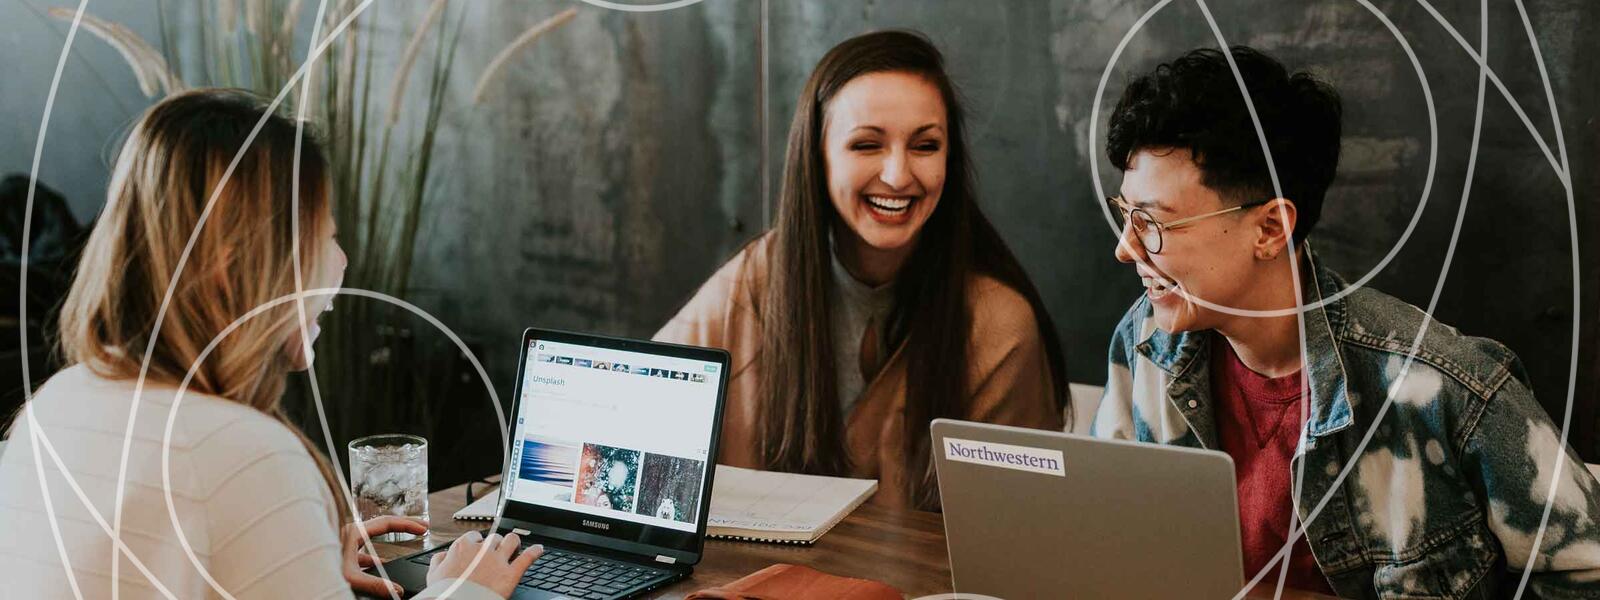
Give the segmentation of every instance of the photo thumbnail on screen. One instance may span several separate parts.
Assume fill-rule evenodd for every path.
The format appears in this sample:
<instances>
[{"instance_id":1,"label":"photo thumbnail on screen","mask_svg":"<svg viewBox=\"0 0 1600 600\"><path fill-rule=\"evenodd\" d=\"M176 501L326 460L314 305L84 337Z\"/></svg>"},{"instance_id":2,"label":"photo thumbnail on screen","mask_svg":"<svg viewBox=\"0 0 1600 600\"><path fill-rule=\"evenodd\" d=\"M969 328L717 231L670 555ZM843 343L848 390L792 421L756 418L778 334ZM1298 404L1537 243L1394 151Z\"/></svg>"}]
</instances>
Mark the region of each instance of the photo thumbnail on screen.
<instances>
[{"instance_id":1,"label":"photo thumbnail on screen","mask_svg":"<svg viewBox=\"0 0 1600 600\"><path fill-rule=\"evenodd\" d=\"M516 487L520 496L524 494L529 498L549 501L572 502L579 452L577 445L534 436L524 440L518 473L521 482Z\"/></svg>"},{"instance_id":2,"label":"photo thumbnail on screen","mask_svg":"<svg viewBox=\"0 0 1600 600\"><path fill-rule=\"evenodd\" d=\"M597 444L584 444L577 477L577 495L574 501L580 504L626 512L633 512L635 504L642 452Z\"/></svg>"},{"instance_id":3,"label":"photo thumbnail on screen","mask_svg":"<svg viewBox=\"0 0 1600 600\"><path fill-rule=\"evenodd\" d=\"M685 523L693 523L698 513L701 485L704 477L705 461L657 454L645 454L637 513Z\"/></svg>"}]
</instances>

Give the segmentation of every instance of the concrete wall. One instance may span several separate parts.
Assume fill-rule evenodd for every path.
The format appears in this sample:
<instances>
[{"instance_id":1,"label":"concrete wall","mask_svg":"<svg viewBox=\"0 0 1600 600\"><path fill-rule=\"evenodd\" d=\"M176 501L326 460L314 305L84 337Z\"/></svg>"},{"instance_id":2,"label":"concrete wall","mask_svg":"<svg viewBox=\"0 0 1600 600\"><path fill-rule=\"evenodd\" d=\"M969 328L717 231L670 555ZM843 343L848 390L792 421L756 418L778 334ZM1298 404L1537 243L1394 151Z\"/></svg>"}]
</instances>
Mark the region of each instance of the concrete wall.
<instances>
[{"instance_id":1,"label":"concrete wall","mask_svg":"<svg viewBox=\"0 0 1600 600\"><path fill-rule=\"evenodd\" d=\"M1120 178L1103 158L1104 117L1127 78L1191 47L1217 44L1195 2L1168 3L1130 42L1110 74L1097 140L1087 138L1100 76L1125 31L1156 2L1092 0L973 2L966 0L716 0L662 13L623 13L583 5L576 20L515 61L485 105L466 107L477 72L517 32L572 2L463 3L467 25L441 141L441 174L424 232L415 298L479 345L502 394L510 392L514 340L523 326L537 325L641 336L650 335L729 254L766 227L796 95L812 65L832 44L866 30L905 26L925 31L943 48L969 103L983 206L1033 274L1065 339L1072 379L1099 383L1109 329L1139 291L1133 271L1111 257L1114 238L1100 215L1089 162L1100 161L1102 185L1114 191ZM1437 109L1437 162L1430 185L1430 143L1424 90L1401 44L1378 17L1356 2L1279 3L1262 0L1213 0L1208 4L1228 42L1252 45L1334 82L1346 100L1344 161L1314 240L1323 258L1353 279L1377 267L1421 209L1415 230L1370 284L1423 306L1435 289L1463 195L1477 92L1477 67L1429 13L1413 2L1374 1L1418 56ZM1491 87L1485 103L1483 137L1461 235L1434 314L1469 333L1499 339L1521 355L1544 405L1560 420L1572 361L1572 227L1559 179L1509 104ZM1591 460L1597 378L1594 323L1600 322L1596 244L1597 72L1593 59L1600 5L1582 0L1526 1L1561 119L1583 247L1584 340L1575 424ZM104 195L106 143L145 102L113 54L97 41L80 37L58 101L41 177L67 194L79 216L91 216ZM0 41L9 69L0 82L0 171L26 171L63 25L43 26L23 0L0 5ZM1489 62L1557 157L1561 157L1532 49L1513 5L1497 2L1489 8ZM396 53L423 7L379 2L375 28ZM90 9L152 37L156 24L144 2L106 0ZM1443 17L1474 45L1480 33L1477 2L1438 2Z\"/></svg>"}]
</instances>

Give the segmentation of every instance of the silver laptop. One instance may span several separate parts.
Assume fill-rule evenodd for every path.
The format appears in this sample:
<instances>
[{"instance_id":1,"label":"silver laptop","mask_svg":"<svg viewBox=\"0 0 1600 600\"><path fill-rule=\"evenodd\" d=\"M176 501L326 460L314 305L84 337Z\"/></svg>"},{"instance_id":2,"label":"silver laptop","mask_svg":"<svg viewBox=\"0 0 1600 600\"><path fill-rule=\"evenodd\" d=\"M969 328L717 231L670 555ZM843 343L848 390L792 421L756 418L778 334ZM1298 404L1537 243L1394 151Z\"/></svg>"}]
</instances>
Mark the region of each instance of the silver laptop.
<instances>
[{"instance_id":1,"label":"silver laptop","mask_svg":"<svg viewBox=\"0 0 1600 600\"><path fill-rule=\"evenodd\" d=\"M1244 585L1233 462L1225 453L943 419L930 425L955 591L963 597L1023 598L1232 598Z\"/></svg>"}]
</instances>

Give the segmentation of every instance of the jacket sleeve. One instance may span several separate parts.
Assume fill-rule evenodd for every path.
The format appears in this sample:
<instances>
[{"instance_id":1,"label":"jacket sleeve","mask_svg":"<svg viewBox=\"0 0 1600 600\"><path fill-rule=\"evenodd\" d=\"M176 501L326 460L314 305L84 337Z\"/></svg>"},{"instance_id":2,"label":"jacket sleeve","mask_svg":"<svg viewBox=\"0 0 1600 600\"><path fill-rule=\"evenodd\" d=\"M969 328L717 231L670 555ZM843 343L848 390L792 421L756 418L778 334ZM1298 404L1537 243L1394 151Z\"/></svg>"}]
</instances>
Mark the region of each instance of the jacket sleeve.
<instances>
[{"instance_id":1,"label":"jacket sleeve","mask_svg":"<svg viewBox=\"0 0 1600 600\"><path fill-rule=\"evenodd\" d=\"M972 391L969 418L976 421L1013 426L1060 431L1063 427L1063 413L1055 404L1055 385L1065 386L1066 382L1053 382L1047 356L1031 306L1024 297L997 282L988 282L990 286L974 305L970 360L972 367L969 378Z\"/></svg>"},{"instance_id":2,"label":"jacket sleeve","mask_svg":"<svg viewBox=\"0 0 1600 600\"><path fill-rule=\"evenodd\" d=\"M749 245L716 271L696 292L680 311L655 334L654 339L658 341L723 349L729 353L728 380L717 462L733 466L760 468L756 424L758 373L756 360L760 353L759 318L753 305L762 291L759 284L763 243L759 240Z\"/></svg>"},{"instance_id":3,"label":"jacket sleeve","mask_svg":"<svg viewBox=\"0 0 1600 600\"><path fill-rule=\"evenodd\" d=\"M1524 382L1511 376L1489 400L1464 446L1463 471L1486 499L1488 525L1501 543L1512 581L1518 581L1524 569L1531 571L1526 588L1528 598L1600 598L1600 530L1595 519L1600 516L1600 485L1572 451ZM1548 509L1548 521L1540 524Z\"/></svg>"},{"instance_id":4,"label":"jacket sleeve","mask_svg":"<svg viewBox=\"0 0 1600 600\"><path fill-rule=\"evenodd\" d=\"M695 293L679 312L660 328L652 339L665 342L727 349L732 340L728 338L734 312L740 308L737 304L746 295L754 293L747 286L745 269L752 249L748 247L718 269Z\"/></svg>"},{"instance_id":5,"label":"jacket sleeve","mask_svg":"<svg viewBox=\"0 0 1600 600\"><path fill-rule=\"evenodd\" d=\"M1134 349L1146 317L1148 305L1142 298L1130 307L1114 330L1108 348L1107 377L1103 394L1089 429L1091 436L1118 439L1135 439L1132 384L1135 359Z\"/></svg>"},{"instance_id":6,"label":"jacket sleeve","mask_svg":"<svg viewBox=\"0 0 1600 600\"><path fill-rule=\"evenodd\" d=\"M653 335L652 339L656 341L698 346L723 347L725 320L717 317L725 312L719 305L726 300L726 293L715 276L700 288L685 306Z\"/></svg>"}]
</instances>

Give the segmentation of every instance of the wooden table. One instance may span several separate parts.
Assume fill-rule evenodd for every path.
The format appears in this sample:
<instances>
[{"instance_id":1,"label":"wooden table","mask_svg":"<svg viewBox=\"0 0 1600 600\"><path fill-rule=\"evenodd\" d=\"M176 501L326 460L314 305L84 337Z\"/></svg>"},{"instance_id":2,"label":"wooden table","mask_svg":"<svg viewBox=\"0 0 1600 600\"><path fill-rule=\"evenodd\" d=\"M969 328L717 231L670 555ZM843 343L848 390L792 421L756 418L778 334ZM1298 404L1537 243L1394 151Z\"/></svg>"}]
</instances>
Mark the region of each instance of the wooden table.
<instances>
[{"instance_id":1,"label":"wooden table","mask_svg":"<svg viewBox=\"0 0 1600 600\"><path fill-rule=\"evenodd\" d=\"M886 509L864 504L812 546L792 546L708 539L702 560L691 578L654 593L650 599L679 599L696 590L725 584L776 563L788 563L808 566L835 575L873 579L892 585L912 599L951 591L951 577L941 515L929 512ZM388 560L447 543L470 530L487 530L488 521L456 521L451 515L466 505L465 484L430 494L431 531L428 536L407 542L375 544L381 558ZM1283 600L1317 600L1325 596L1285 590ZM474 493L492 493L492 486L477 484ZM1263 597L1273 597L1270 590Z\"/></svg>"}]
</instances>

